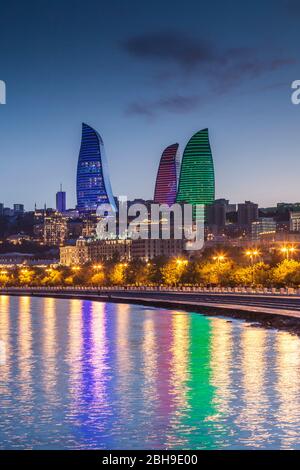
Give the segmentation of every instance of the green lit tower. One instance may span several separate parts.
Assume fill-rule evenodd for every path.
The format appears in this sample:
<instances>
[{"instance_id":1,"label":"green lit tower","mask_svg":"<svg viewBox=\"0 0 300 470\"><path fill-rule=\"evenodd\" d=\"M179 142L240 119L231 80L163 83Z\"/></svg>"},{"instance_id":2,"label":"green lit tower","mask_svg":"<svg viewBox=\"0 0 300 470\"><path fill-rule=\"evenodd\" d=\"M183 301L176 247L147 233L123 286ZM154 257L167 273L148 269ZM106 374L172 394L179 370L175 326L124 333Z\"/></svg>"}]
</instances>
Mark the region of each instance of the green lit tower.
<instances>
[{"instance_id":1,"label":"green lit tower","mask_svg":"<svg viewBox=\"0 0 300 470\"><path fill-rule=\"evenodd\" d=\"M203 129L192 136L185 148L183 155L181 166L176 202L183 202L191 204L200 204L207 205L212 203L215 198L215 188L214 167L211 149L209 141L208 129Z\"/></svg>"}]
</instances>

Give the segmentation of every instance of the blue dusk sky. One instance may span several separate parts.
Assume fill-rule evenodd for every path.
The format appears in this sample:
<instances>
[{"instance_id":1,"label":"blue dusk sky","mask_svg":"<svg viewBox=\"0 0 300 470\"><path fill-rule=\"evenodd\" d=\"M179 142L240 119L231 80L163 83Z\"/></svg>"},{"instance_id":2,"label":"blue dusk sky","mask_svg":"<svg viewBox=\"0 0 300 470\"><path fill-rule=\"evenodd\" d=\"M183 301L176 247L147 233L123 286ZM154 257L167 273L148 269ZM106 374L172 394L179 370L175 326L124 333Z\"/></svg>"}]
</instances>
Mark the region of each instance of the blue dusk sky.
<instances>
[{"instance_id":1,"label":"blue dusk sky","mask_svg":"<svg viewBox=\"0 0 300 470\"><path fill-rule=\"evenodd\" d=\"M225 197L234 202L250 199L265 207L280 201L300 201L300 107L291 103L291 83L300 78L299 42L300 1L290 0L228 1L176 0L130 0L126 1L76 0L34 0L6 2L0 0L0 79L7 83L7 105L0 105L0 201L9 207L14 203L24 203L27 210L33 209L35 201L40 208L46 202L48 207L55 205L55 194L61 182L67 193L68 207L76 205L75 193L76 169L83 121L94 127L104 140L114 195L152 198L160 155L166 146L179 142L181 154L187 141L200 128L209 128L216 173L216 197Z\"/></svg>"}]
</instances>

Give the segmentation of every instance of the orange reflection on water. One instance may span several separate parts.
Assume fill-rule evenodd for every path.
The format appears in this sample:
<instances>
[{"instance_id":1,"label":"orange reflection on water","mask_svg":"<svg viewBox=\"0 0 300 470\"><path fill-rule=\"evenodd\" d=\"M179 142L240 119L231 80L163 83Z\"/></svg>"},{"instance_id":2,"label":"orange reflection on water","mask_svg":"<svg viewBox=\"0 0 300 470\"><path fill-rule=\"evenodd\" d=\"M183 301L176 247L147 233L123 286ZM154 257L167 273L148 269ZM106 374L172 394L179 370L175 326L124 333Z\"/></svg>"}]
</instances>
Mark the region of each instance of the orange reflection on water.
<instances>
[{"instance_id":1,"label":"orange reflection on water","mask_svg":"<svg viewBox=\"0 0 300 470\"><path fill-rule=\"evenodd\" d=\"M232 367L233 342L232 335L232 323L219 318L211 318L211 325L211 384L216 388L214 400L219 413L224 413L229 411L230 407L230 401L232 398L232 377L231 379Z\"/></svg>"},{"instance_id":2,"label":"orange reflection on water","mask_svg":"<svg viewBox=\"0 0 300 470\"><path fill-rule=\"evenodd\" d=\"M44 358L43 363L43 368L44 370L42 380L43 380L43 384L49 400L55 400L54 392L55 392L57 373L57 368L56 364L57 360L56 355L57 349L56 326L56 300L52 298L45 298L43 301L43 349Z\"/></svg>"},{"instance_id":3,"label":"orange reflection on water","mask_svg":"<svg viewBox=\"0 0 300 470\"><path fill-rule=\"evenodd\" d=\"M265 387L267 350L266 340L268 335L266 331L255 327L245 326L242 331L241 338L241 349L242 361L241 365L242 371L242 397L244 406L238 420L241 428L248 432L247 437L241 438L241 442L252 447L261 447L263 442L269 437L266 424L266 417L269 407L269 401L266 395L266 385Z\"/></svg>"},{"instance_id":4,"label":"orange reflection on water","mask_svg":"<svg viewBox=\"0 0 300 470\"><path fill-rule=\"evenodd\" d=\"M2 387L9 380L10 374L10 359L9 361L10 353L10 346L9 342L10 334L10 298L4 295L0 295L0 340L2 343L0 346L0 368ZM7 393L7 390L3 390L4 393Z\"/></svg>"},{"instance_id":5,"label":"orange reflection on water","mask_svg":"<svg viewBox=\"0 0 300 470\"><path fill-rule=\"evenodd\" d=\"M29 404L32 394L32 347L31 302L31 298L26 296L19 298L18 319L18 358L19 380L22 393L20 394L21 400Z\"/></svg>"},{"instance_id":6,"label":"orange reflection on water","mask_svg":"<svg viewBox=\"0 0 300 470\"><path fill-rule=\"evenodd\" d=\"M171 350L172 354L171 367L171 392L178 408L182 408L187 406L187 400L186 396L187 390L188 370L189 360L189 333L190 319L189 315L179 312L175 312L172 316L172 345Z\"/></svg>"},{"instance_id":7,"label":"orange reflection on water","mask_svg":"<svg viewBox=\"0 0 300 470\"><path fill-rule=\"evenodd\" d=\"M279 400L278 409L276 416L280 424L281 430L281 447L286 449L295 447L299 442L299 430L295 427L300 419L300 338L285 332L278 332L276 336L276 354L277 376L276 388Z\"/></svg>"},{"instance_id":8,"label":"orange reflection on water","mask_svg":"<svg viewBox=\"0 0 300 470\"><path fill-rule=\"evenodd\" d=\"M172 414L170 414L170 431L166 436L166 447L173 447L179 444L182 448L188 444L188 436L183 434L176 433L176 430L181 427L183 428L183 420L189 405L187 396L188 392L190 350L190 316L182 312L173 311L171 319L172 323L172 342L170 350L171 354L170 369L169 375L170 379L170 388L168 392L170 397L170 401L172 405Z\"/></svg>"}]
</instances>

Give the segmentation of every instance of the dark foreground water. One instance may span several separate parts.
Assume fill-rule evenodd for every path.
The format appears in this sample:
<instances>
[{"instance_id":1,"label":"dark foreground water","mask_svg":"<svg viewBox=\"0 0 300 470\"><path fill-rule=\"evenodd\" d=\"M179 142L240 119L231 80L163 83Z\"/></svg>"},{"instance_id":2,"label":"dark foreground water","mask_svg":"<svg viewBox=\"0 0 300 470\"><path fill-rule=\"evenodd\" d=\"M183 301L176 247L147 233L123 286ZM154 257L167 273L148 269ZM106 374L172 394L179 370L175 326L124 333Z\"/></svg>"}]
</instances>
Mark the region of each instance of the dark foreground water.
<instances>
[{"instance_id":1,"label":"dark foreground water","mask_svg":"<svg viewBox=\"0 0 300 470\"><path fill-rule=\"evenodd\" d=\"M240 321L202 316L198 314L144 307L74 300L15 298L0 296L0 449L113 448L136 449L145 448L194 449L237 448L300 448L300 339L288 333L262 329Z\"/></svg>"}]
</instances>

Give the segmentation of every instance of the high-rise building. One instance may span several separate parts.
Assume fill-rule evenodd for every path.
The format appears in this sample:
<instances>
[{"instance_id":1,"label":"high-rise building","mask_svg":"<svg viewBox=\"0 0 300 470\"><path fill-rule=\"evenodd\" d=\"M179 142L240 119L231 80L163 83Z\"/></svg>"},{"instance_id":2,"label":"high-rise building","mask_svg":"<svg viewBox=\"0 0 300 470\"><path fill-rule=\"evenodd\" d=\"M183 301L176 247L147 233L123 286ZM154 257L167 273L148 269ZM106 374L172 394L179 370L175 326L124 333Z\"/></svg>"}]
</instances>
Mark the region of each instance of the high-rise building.
<instances>
[{"instance_id":1,"label":"high-rise building","mask_svg":"<svg viewBox=\"0 0 300 470\"><path fill-rule=\"evenodd\" d=\"M82 138L77 169L77 207L80 212L95 212L100 204L110 204L113 209L116 210L115 201L112 192L108 171L103 141L99 133L83 122L82 127Z\"/></svg>"},{"instance_id":2,"label":"high-rise building","mask_svg":"<svg viewBox=\"0 0 300 470\"><path fill-rule=\"evenodd\" d=\"M274 218L266 217L261 217L256 221L251 223L251 232L252 240L254 241L258 241L262 239L263 238L272 236L274 239L276 232L276 222Z\"/></svg>"},{"instance_id":3,"label":"high-rise building","mask_svg":"<svg viewBox=\"0 0 300 470\"><path fill-rule=\"evenodd\" d=\"M295 232L300 232L300 212L295 212L291 211L290 214L290 231Z\"/></svg>"},{"instance_id":4,"label":"high-rise building","mask_svg":"<svg viewBox=\"0 0 300 470\"><path fill-rule=\"evenodd\" d=\"M257 221L259 213L258 212L258 206L257 204L250 201L245 201L245 203L239 203L238 206L238 225L248 230L251 230L251 223Z\"/></svg>"},{"instance_id":5,"label":"high-rise building","mask_svg":"<svg viewBox=\"0 0 300 470\"><path fill-rule=\"evenodd\" d=\"M19 215L24 213L24 205L22 204L14 204L13 209L14 215Z\"/></svg>"},{"instance_id":6,"label":"high-rise building","mask_svg":"<svg viewBox=\"0 0 300 470\"><path fill-rule=\"evenodd\" d=\"M61 186L59 191L56 194L56 210L61 213L65 212L66 210L66 192L64 191L62 191L62 186Z\"/></svg>"},{"instance_id":7,"label":"high-rise building","mask_svg":"<svg viewBox=\"0 0 300 470\"><path fill-rule=\"evenodd\" d=\"M195 205L200 204L207 205L213 203L215 196L215 186L214 167L211 149L209 140L208 129L203 129L195 134L189 141L186 146L183 155L181 166L176 202L183 202Z\"/></svg>"},{"instance_id":8,"label":"high-rise building","mask_svg":"<svg viewBox=\"0 0 300 470\"><path fill-rule=\"evenodd\" d=\"M162 154L158 170L155 187L154 198L154 203L159 204L166 204L170 206L175 203L176 199L179 163L177 157L177 153L179 145L177 143L167 147Z\"/></svg>"}]
</instances>

